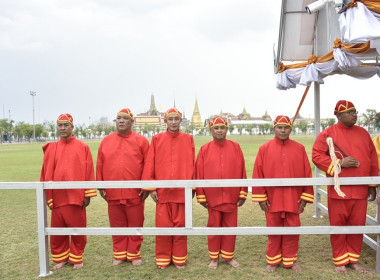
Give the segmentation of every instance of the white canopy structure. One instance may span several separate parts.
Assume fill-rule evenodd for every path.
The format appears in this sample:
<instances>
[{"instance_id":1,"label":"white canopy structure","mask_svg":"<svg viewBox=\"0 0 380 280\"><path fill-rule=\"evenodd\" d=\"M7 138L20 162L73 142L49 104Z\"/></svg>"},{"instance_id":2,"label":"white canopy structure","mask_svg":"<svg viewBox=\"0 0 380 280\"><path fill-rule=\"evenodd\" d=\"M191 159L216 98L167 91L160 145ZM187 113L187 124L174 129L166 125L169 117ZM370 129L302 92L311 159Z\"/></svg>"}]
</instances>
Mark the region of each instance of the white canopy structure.
<instances>
[{"instance_id":1,"label":"white canopy structure","mask_svg":"<svg viewBox=\"0 0 380 280\"><path fill-rule=\"evenodd\" d=\"M276 88L283 90L294 88L298 85L310 86L314 81L315 125L315 133L318 134L320 124L319 85L324 83L324 78L329 75L344 74L361 79L367 79L376 75L380 76L380 0L282 0L282 4L279 35L277 54L275 54L274 61L275 72L277 76ZM319 7L310 14L306 11L306 7Z\"/></svg>"}]
</instances>

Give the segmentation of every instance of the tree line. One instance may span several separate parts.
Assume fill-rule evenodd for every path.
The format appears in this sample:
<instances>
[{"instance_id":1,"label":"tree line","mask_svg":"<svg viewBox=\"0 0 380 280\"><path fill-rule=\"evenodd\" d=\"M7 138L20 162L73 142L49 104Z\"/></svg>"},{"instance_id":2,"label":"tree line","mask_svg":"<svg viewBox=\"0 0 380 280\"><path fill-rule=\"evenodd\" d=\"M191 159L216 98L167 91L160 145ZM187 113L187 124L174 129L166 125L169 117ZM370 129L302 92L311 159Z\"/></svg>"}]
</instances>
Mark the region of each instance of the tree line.
<instances>
[{"instance_id":1,"label":"tree line","mask_svg":"<svg viewBox=\"0 0 380 280\"><path fill-rule=\"evenodd\" d=\"M15 123L15 121L6 119L0 119L0 143L7 142L30 142L33 138L33 125L27 123L22 121ZM90 139L101 138L117 130L114 123L95 123L87 126L84 124L76 125L73 134L78 138ZM264 134L272 134L272 124L267 124L241 124L231 125L228 127L230 134L236 134L240 135L247 134L251 135ZM380 114L374 109L367 109L365 112L359 115L357 125L366 127L371 134L376 134L380 129ZM46 121L41 124L35 124L34 128L36 141L56 140L58 137L55 121ZM296 132L305 134L314 132L314 120L302 119L298 119L292 128ZM160 126L149 124L143 126L135 127L135 131L145 136L150 137L155 134L162 132L166 129ZM209 131L207 127L197 127L191 124L186 124L181 129L185 132L194 135L209 135ZM320 124L322 130L336 123L335 118L322 119Z\"/></svg>"}]
</instances>

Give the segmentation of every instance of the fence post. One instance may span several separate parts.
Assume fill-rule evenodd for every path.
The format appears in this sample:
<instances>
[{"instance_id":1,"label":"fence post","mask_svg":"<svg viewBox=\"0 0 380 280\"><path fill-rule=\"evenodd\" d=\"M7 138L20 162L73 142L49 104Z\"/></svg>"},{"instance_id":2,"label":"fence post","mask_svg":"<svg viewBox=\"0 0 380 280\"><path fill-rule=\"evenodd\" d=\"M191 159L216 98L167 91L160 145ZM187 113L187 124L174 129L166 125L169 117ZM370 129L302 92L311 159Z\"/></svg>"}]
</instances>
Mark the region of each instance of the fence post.
<instances>
[{"instance_id":1,"label":"fence post","mask_svg":"<svg viewBox=\"0 0 380 280\"><path fill-rule=\"evenodd\" d=\"M313 218L322 218L321 213L321 208L320 210L319 205L321 202L321 193L320 195L319 190L321 187L320 185L316 185L318 186L315 186L315 190L314 203L315 214L314 214ZM316 178L320 177L320 175L321 171L316 167L315 168L315 176Z\"/></svg>"},{"instance_id":2,"label":"fence post","mask_svg":"<svg viewBox=\"0 0 380 280\"><path fill-rule=\"evenodd\" d=\"M186 187L185 190L185 228L191 228L193 227L192 222L192 188L190 187Z\"/></svg>"},{"instance_id":3,"label":"fence post","mask_svg":"<svg viewBox=\"0 0 380 280\"><path fill-rule=\"evenodd\" d=\"M380 239L380 234L377 234L377 239L376 256L376 273L379 274L380 274L380 245L379 247ZM380 223L380 218L379 197L380 186L378 186L377 189L377 196L375 202L376 200L377 210L377 216L376 214L377 222L378 226ZM380 172L379 175L380 177Z\"/></svg>"},{"instance_id":4,"label":"fence post","mask_svg":"<svg viewBox=\"0 0 380 280\"><path fill-rule=\"evenodd\" d=\"M45 201L46 201L46 197L44 189L44 183L40 182L42 183L37 184L36 189L37 213L38 240L39 250L39 257L40 273L39 277L43 277L53 274L49 269L49 264L48 241L48 235L45 235L45 229L47 226L47 213Z\"/></svg>"}]
</instances>

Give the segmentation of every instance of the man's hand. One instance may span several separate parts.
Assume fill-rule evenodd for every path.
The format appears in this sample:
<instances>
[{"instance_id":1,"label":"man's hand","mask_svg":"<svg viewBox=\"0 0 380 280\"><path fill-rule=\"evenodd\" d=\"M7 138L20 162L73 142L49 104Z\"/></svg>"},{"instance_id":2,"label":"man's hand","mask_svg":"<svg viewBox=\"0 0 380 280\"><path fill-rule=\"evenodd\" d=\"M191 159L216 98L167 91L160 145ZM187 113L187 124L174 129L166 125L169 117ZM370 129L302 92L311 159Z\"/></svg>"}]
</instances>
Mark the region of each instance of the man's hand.
<instances>
[{"instance_id":1,"label":"man's hand","mask_svg":"<svg viewBox=\"0 0 380 280\"><path fill-rule=\"evenodd\" d=\"M207 209L208 209L208 203L206 202L201 202L200 204Z\"/></svg>"},{"instance_id":2,"label":"man's hand","mask_svg":"<svg viewBox=\"0 0 380 280\"><path fill-rule=\"evenodd\" d=\"M158 198L157 191L152 191L151 190L150 195L156 204L157 202L158 204Z\"/></svg>"},{"instance_id":3,"label":"man's hand","mask_svg":"<svg viewBox=\"0 0 380 280\"><path fill-rule=\"evenodd\" d=\"M106 190L104 189L99 189L99 192L102 198L107 201L106 194Z\"/></svg>"},{"instance_id":4,"label":"man's hand","mask_svg":"<svg viewBox=\"0 0 380 280\"><path fill-rule=\"evenodd\" d=\"M300 199L299 198L298 203L300 203L298 213L302 213L307 203L305 200Z\"/></svg>"},{"instance_id":5,"label":"man's hand","mask_svg":"<svg viewBox=\"0 0 380 280\"><path fill-rule=\"evenodd\" d=\"M349 156L350 157L346 157L342 159L340 163L342 165L340 166L344 168L355 167L359 167L360 163L354 158Z\"/></svg>"},{"instance_id":6,"label":"man's hand","mask_svg":"<svg viewBox=\"0 0 380 280\"><path fill-rule=\"evenodd\" d=\"M139 194L140 198L141 196L141 201L144 202L149 195L149 191L147 191L141 190Z\"/></svg>"},{"instance_id":7,"label":"man's hand","mask_svg":"<svg viewBox=\"0 0 380 280\"><path fill-rule=\"evenodd\" d=\"M374 201L376 198L376 189L378 188L374 187L369 187L368 190L368 201Z\"/></svg>"},{"instance_id":8,"label":"man's hand","mask_svg":"<svg viewBox=\"0 0 380 280\"><path fill-rule=\"evenodd\" d=\"M268 199L267 201L263 202L259 202L260 207L266 214L268 211L268 206L270 206Z\"/></svg>"},{"instance_id":9,"label":"man's hand","mask_svg":"<svg viewBox=\"0 0 380 280\"><path fill-rule=\"evenodd\" d=\"M85 197L83 201L83 204L82 209L84 210L90 203L90 198L89 197Z\"/></svg>"},{"instance_id":10,"label":"man's hand","mask_svg":"<svg viewBox=\"0 0 380 280\"><path fill-rule=\"evenodd\" d=\"M241 206L245 203L245 199L239 199L237 204L239 208Z\"/></svg>"}]
</instances>

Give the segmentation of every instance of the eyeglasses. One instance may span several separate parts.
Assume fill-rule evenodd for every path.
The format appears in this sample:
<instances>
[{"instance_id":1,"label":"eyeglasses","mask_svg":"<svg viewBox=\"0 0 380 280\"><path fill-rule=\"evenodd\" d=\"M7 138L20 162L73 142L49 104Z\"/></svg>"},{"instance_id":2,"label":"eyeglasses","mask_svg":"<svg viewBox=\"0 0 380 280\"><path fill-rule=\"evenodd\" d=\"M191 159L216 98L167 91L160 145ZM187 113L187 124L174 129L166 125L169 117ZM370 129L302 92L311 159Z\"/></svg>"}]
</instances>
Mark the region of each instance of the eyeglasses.
<instances>
[{"instance_id":1,"label":"eyeglasses","mask_svg":"<svg viewBox=\"0 0 380 280\"><path fill-rule=\"evenodd\" d=\"M356 110L351 110L344 112L348 114L351 115L357 115L360 113Z\"/></svg>"}]
</instances>

